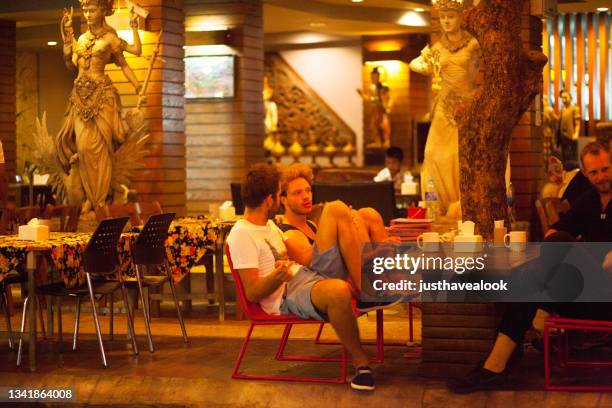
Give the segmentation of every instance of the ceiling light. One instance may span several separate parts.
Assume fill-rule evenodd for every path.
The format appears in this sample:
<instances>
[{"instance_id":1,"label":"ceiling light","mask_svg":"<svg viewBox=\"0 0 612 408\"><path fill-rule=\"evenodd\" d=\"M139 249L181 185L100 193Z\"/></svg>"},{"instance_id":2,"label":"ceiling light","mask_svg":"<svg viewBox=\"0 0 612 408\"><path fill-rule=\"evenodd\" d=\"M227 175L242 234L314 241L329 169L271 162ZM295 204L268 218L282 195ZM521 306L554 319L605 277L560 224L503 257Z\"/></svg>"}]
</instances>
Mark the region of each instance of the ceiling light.
<instances>
[{"instance_id":1,"label":"ceiling light","mask_svg":"<svg viewBox=\"0 0 612 408\"><path fill-rule=\"evenodd\" d=\"M47 44L49 46L55 46L59 43L56 41L48 41Z\"/></svg>"},{"instance_id":2,"label":"ceiling light","mask_svg":"<svg viewBox=\"0 0 612 408\"><path fill-rule=\"evenodd\" d=\"M423 8L415 8L414 11L417 12L423 12L426 10Z\"/></svg>"},{"instance_id":3,"label":"ceiling light","mask_svg":"<svg viewBox=\"0 0 612 408\"><path fill-rule=\"evenodd\" d=\"M605 12L609 11L609 8L607 7L599 7L598 6L597 11L601 12Z\"/></svg>"},{"instance_id":4,"label":"ceiling light","mask_svg":"<svg viewBox=\"0 0 612 408\"><path fill-rule=\"evenodd\" d=\"M424 19L423 14L411 11L407 11L397 22L397 24L407 26L411 26L422 27L427 26L427 21Z\"/></svg>"},{"instance_id":5,"label":"ceiling light","mask_svg":"<svg viewBox=\"0 0 612 408\"><path fill-rule=\"evenodd\" d=\"M354 3L359 3L363 2L363 0L350 0Z\"/></svg>"}]
</instances>

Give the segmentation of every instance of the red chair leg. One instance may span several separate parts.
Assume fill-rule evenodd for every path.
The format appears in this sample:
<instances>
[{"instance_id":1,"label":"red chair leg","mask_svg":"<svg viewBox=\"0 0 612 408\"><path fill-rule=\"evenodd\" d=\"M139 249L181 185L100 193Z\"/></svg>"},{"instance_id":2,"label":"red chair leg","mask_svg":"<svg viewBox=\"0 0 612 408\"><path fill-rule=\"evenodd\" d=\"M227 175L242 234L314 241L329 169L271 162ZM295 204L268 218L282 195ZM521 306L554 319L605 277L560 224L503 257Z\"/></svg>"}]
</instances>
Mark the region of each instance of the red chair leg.
<instances>
[{"instance_id":1,"label":"red chair leg","mask_svg":"<svg viewBox=\"0 0 612 408\"><path fill-rule=\"evenodd\" d=\"M290 333L292 328L292 324L286 324L285 327L284 331L279 344L279 347L276 354L275 359L279 360L283 360L284 356L284 352Z\"/></svg>"},{"instance_id":2,"label":"red chair leg","mask_svg":"<svg viewBox=\"0 0 612 408\"><path fill-rule=\"evenodd\" d=\"M242 346L231 377L235 379L240 378L244 378L240 373L240 367L248 346L254 327L254 323L252 321L249 329L245 338Z\"/></svg>"},{"instance_id":3,"label":"red chair leg","mask_svg":"<svg viewBox=\"0 0 612 408\"><path fill-rule=\"evenodd\" d=\"M298 382L321 383L346 383L347 371L347 356L346 349L342 347L342 358L328 359L312 357L284 356L281 360L300 361L333 362L341 362L341 377L339 378L296 377L282 376L258 375L244 374L240 373L240 368L248 346L255 324L253 321L250 326L242 346L235 366L232 375L233 379L268 380L275 381ZM288 338L289 330L287 326L292 326L291 324L287 324L283 336Z\"/></svg>"},{"instance_id":4,"label":"red chair leg","mask_svg":"<svg viewBox=\"0 0 612 408\"><path fill-rule=\"evenodd\" d=\"M549 356L549 327L545 325L544 328L543 340L544 342L544 360L545 382L545 388L546 390L550 389L550 368L549 363L550 365Z\"/></svg>"},{"instance_id":5,"label":"red chair leg","mask_svg":"<svg viewBox=\"0 0 612 408\"><path fill-rule=\"evenodd\" d=\"M315 344L323 344L320 339L320 338L322 334L325 323L326 322L321 322L321 323L317 332L317 334L315 338Z\"/></svg>"},{"instance_id":6,"label":"red chair leg","mask_svg":"<svg viewBox=\"0 0 612 408\"><path fill-rule=\"evenodd\" d=\"M384 324L383 311L380 309L376 311L376 363L384 363L384 345L385 347L384 338Z\"/></svg>"}]
</instances>

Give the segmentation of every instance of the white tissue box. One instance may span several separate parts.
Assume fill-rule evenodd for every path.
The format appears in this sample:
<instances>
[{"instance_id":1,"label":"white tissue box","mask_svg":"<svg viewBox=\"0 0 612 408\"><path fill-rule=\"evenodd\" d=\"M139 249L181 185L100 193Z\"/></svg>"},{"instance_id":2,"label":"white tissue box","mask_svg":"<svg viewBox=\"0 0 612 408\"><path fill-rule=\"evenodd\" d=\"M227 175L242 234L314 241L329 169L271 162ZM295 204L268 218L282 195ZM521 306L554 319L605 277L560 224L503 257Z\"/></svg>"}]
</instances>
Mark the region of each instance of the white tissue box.
<instances>
[{"instance_id":1,"label":"white tissue box","mask_svg":"<svg viewBox=\"0 0 612 408\"><path fill-rule=\"evenodd\" d=\"M401 185L401 194L404 195L418 195L418 184L414 182L403 182Z\"/></svg>"},{"instance_id":2,"label":"white tissue box","mask_svg":"<svg viewBox=\"0 0 612 408\"><path fill-rule=\"evenodd\" d=\"M219 208L219 218L223 220L229 220L235 218L235 207L231 206L229 207L223 208Z\"/></svg>"},{"instance_id":3,"label":"white tissue box","mask_svg":"<svg viewBox=\"0 0 612 408\"><path fill-rule=\"evenodd\" d=\"M19 239L23 240L38 241L43 241L49 239L49 227L46 225L23 225L19 227Z\"/></svg>"}]
</instances>

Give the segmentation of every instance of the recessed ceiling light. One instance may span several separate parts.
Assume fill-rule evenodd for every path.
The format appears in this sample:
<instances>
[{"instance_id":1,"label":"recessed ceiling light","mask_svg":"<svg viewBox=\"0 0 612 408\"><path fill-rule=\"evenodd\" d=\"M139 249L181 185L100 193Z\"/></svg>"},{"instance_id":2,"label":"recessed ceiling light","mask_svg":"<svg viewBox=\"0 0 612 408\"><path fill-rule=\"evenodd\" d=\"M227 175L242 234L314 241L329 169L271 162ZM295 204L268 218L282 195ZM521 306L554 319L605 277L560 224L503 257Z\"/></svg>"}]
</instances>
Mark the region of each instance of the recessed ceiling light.
<instances>
[{"instance_id":1,"label":"recessed ceiling light","mask_svg":"<svg viewBox=\"0 0 612 408\"><path fill-rule=\"evenodd\" d=\"M363 2L363 0L350 0L354 3L359 3Z\"/></svg>"},{"instance_id":2,"label":"recessed ceiling light","mask_svg":"<svg viewBox=\"0 0 612 408\"><path fill-rule=\"evenodd\" d=\"M423 8L415 8L414 11L417 12L423 12L426 10Z\"/></svg>"},{"instance_id":3,"label":"recessed ceiling light","mask_svg":"<svg viewBox=\"0 0 612 408\"><path fill-rule=\"evenodd\" d=\"M599 7L598 6L597 11L604 12L610 11L609 10L609 8L607 7Z\"/></svg>"},{"instance_id":4,"label":"recessed ceiling light","mask_svg":"<svg viewBox=\"0 0 612 408\"><path fill-rule=\"evenodd\" d=\"M47 44L49 46L55 46L59 43L56 41L48 41Z\"/></svg>"}]
</instances>

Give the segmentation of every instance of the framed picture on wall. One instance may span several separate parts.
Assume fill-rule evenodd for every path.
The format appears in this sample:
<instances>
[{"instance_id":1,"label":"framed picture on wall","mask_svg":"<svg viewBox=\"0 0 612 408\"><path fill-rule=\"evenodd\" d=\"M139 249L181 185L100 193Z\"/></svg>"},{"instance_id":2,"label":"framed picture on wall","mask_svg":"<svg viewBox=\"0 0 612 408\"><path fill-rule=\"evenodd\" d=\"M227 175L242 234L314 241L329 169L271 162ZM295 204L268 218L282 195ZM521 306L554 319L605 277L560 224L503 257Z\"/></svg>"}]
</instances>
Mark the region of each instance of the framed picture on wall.
<instances>
[{"instance_id":1,"label":"framed picture on wall","mask_svg":"<svg viewBox=\"0 0 612 408\"><path fill-rule=\"evenodd\" d=\"M221 99L234 97L235 71L235 55L216 55L214 56L190 56L185 58L185 97L188 99Z\"/></svg>"}]
</instances>

